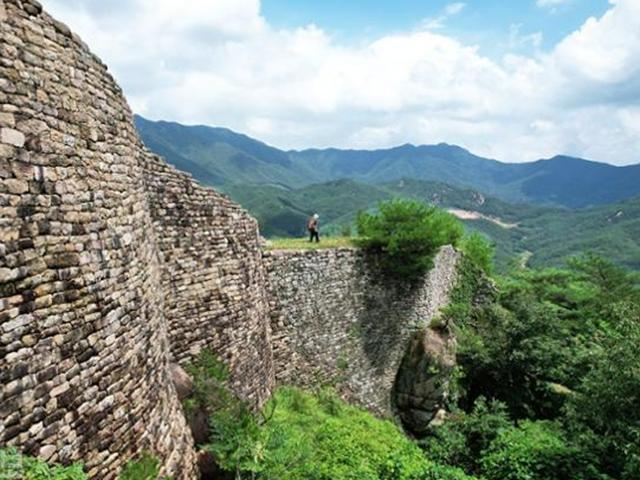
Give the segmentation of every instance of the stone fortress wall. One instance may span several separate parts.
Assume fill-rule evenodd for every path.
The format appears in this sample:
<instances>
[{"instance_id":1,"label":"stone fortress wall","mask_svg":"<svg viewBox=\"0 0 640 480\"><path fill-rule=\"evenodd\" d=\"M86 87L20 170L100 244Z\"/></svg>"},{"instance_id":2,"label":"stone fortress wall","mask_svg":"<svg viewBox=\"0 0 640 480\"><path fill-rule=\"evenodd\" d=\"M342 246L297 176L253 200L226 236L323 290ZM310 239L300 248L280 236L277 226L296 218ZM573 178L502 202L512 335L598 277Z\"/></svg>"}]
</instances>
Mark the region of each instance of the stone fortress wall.
<instances>
[{"instance_id":1,"label":"stone fortress wall","mask_svg":"<svg viewBox=\"0 0 640 480\"><path fill-rule=\"evenodd\" d=\"M113 479L124 463L145 449L164 460L164 472L178 479L195 478L193 443L170 378L169 360L186 360L205 344L214 348L230 365L237 392L257 406L269 395L273 382L257 223L237 206L211 190L205 190L146 151L136 133L128 104L104 64L64 25L49 17L35 0L0 0L0 319L0 446L13 445L49 461L83 460L92 478Z\"/></svg>"},{"instance_id":2,"label":"stone fortress wall","mask_svg":"<svg viewBox=\"0 0 640 480\"><path fill-rule=\"evenodd\" d=\"M127 102L105 66L68 27L47 15L36 0L0 0L0 447L13 446L51 462L83 461L91 478L113 480L124 464L146 449L163 461L163 472L177 480L196 478L194 445L171 380L170 362L188 362L201 348L210 347L230 366L234 390L256 408L265 403L277 381L309 385L317 378L344 377L342 392L378 413L389 413L389 393L407 338L443 305L454 277L456 253L446 248L426 282L415 290L385 283L368 271L364 258L353 250L262 253L256 221L226 197L202 187L146 150L137 136Z\"/></svg>"},{"instance_id":3,"label":"stone fortress wall","mask_svg":"<svg viewBox=\"0 0 640 480\"><path fill-rule=\"evenodd\" d=\"M212 348L230 368L235 391L256 407L261 406L269 397L273 389L275 378L273 370L268 311L257 222L236 204L213 190L201 187L189 177L170 166L159 157L148 155L144 163L145 178L151 214L156 228L156 244L160 253L162 269L162 291L172 359L182 363L191 360L204 347Z\"/></svg>"},{"instance_id":4,"label":"stone fortress wall","mask_svg":"<svg viewBox=\"0 0 640 480\"><path fill-rule=\"evenodd\" d=\"M389 416L393 413L392 396L395 380L402 360L413 337L429 326L430 322L448 302L449 294L456 281L456 267L459 255L452 247L444 247L436 258L434 267L424 279L416 283L391 281L369 264L367 256L353 249L306 251L275 251L265 253L265 264L268 272L273 350L277 382L307 387L323 383L335 384L348 399L380 415Z\"/></svg>"}]
</instances>

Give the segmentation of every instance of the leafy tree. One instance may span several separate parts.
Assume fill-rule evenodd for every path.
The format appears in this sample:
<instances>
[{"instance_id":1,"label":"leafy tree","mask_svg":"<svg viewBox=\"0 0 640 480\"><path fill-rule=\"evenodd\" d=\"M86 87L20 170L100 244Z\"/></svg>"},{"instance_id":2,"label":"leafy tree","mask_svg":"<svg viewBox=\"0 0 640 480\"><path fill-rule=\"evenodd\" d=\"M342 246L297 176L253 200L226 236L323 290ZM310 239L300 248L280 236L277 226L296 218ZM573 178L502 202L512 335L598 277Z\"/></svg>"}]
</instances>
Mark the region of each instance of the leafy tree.
<instances>
[{"instance_id":1,"label":"leafy tree","mask_svg":"<svg viewBox=\"0 0 640 480\"><path fill-rule=\"evenodd\" d=\"M460 248L471 261L475 265L487 274L492 275L494 268L495 247L484 235L474 232L464 237L460 244Z\"/></svg>"},{"instance_id":2,"label":"leafy tree","mask_svg":"<svg viewBox=\"0 0 640 480\"><path fill-rule=\"evenodd\" d=\"M575 433L580 437L586 448L592 449L595 455L600 456L603 469L613 477L628 480L640 478L640 412L638 408L640 404L640 357L637 352L640 341L640 305L628 302L621 302L612 306L609 313L608 322L611 328L598 349L594 350L593 367L585 376L575 394L570 397L567 407L568 423Z\"/></svg>"},{"instance_id":3,"label":"leafy tree","mask_svg":"<svg viewBox=\"0 0 640 480\"><path fill-rule=\"evenodd\" d=\"M434 428L432 435L423 440L422 445L428 457L437 463L455 466L462 468L469 474L479 473L478 462L482 453L501 432L512 427L512 423L510 419L505 405L496 401L488 402L481 396L476 401L472 411L468 413L457 411L450 415L450 419L440 426Z\"/></svg>"},{"instance_id":4,"label":"leafy tree","mask_svg":"<svg viewBox=\"0 0 640 480\"><path fill-rule=\"evenodd\" d=\"M365 248L375 253L381 254L382 265L388 272L397 276L413 278L427 272L432 266L434 257L440 247L447 244L456 244L462 235L463 228L457 219L446 212L414 200L398 200L379 203L378 213L359 212L357 219L358 234L362 237L359 242Z\"/></svg>"},{"instance_id":5,"label":"leafy tree","mask_svg":"<svg viewBox=\"0 0 640 480\"><path fill-rule=\"evenodd\" d=\"M497 437L483 454L480 461L482 474L487 480L574 480L603 477L593 473L589 466L589 462L582 452L568 441L559 425L553 422L545 421L524 421L518 426L499 432Z\"/></svg>"}]
</instances>

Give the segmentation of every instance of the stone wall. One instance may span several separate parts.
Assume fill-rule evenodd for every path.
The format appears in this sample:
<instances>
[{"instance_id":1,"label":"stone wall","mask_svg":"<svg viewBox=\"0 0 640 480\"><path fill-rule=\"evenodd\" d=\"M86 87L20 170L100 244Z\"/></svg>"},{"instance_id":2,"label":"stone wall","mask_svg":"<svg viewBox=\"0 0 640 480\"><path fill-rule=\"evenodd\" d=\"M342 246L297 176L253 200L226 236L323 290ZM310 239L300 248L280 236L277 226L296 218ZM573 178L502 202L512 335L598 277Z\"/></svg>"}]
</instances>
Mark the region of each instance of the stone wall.
<instances>
[{"instance_id":1,"label":"stone wall","mask_svg":"<svg viewBox=\"0 0 640 480\"><path fill-rule=\"evenodd\" d=\"M438 257L435 269L418 286L388 281L368 266L365 256L352 250L261 253L256 222L226 197L202 187L143 148L134 128L131 113L121 91L101 62L66 26L49 17L35 0L0 0L0 447L9 445L52 462L84 461L91 479L114 479L124 463L148 449L162 460L163 472L179 480L196 478L194 446L169 374L169 361L187 362L204 347L212 348L230 367L234 389L256 408L268 398L276 382L309 385L338 378L344 394L375 412L390 414L390 391L411 337L444 305L455 276L457 253L446 247Z\"/></svg>"},{"instance_id":2,"label":"stone wall","mask_svg":"<svg viewBox=\"0 0 640 480\"><path fill-rule=\"evenodd\" d=\"M400 363L415 334L423 329L448 301L448 296L455 283L458 255L451 247L444 247L436 258L434 268L424 279L416 283L394 282L376 270L362 253L351 249L308 251L274 251L265 253L265 262L268 273L274 360L278 383L308 386L324 382L337 383L343 394L351 400L381 415L390 415L392 411L392 391Z\"/></svg>"},{"instance_id":3,"label":"stone wall","mask_svg":"<svg viewBox=\"0 0 640 480\"><path fill-rule=\"evenodd\" d=\"M202 347L210 346L230 364L238 392L257 406L268 396L273 380L256 223L227 199L201 187L145 150L137 137L128 105L106 68L69 29L46 14L35 0L0 0L0 447L10 445L49 461L84 461L91 478L113 479L124 463L146 449L160 457L164 472L177 480L195 478L193 443L168 373L170 359L187 360Z\"/></svg>"},{"instance_id":4,"label":"stone wall","mask_svg":"<svg viewBox=\"0 0 640 480\"><path fill-rule=\"evenodd\" d=\"M162 284L165 314L168 318L171 353L180 362L191 360L204 346L214 350L231 369L232 379L236 392L255 406L261 406L269 397L274 385L274 377L260 244L257 222L236 204L213 190L203 188L184 174L179 172L158 157L148 156L145 161L146 180L152 217L156 228L158 245L162 261Z\"/></svg>"}]
</instances>

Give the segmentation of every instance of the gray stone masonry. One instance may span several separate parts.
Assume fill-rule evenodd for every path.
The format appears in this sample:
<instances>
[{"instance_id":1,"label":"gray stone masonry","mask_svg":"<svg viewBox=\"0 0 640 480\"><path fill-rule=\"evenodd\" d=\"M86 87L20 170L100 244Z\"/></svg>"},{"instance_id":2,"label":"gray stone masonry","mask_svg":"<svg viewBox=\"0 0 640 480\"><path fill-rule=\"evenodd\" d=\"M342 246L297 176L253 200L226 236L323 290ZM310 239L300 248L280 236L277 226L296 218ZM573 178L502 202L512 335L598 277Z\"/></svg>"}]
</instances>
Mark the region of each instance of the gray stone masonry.
<instances>
[{"instance_id":1,"label":"gray stone masonry","mask_svg":"<svg viewBox=\"0 0 640 480\"><path fill-rule=\"evenodd\" d=\"M369 263L364 253L351 249L304 251L272 251L265 254L270 299L272 338L277 383L311 386L322 382L335 383L347 398L380 415L388 416L392 414L392 390L401 361L413 336L428 324L448 302L450 292L457 278L456 269L459 254L450 247L444 247L436 258L434 267L428 275L417 283L395 282L376 271Z\"/></svg>"},{"instance_id":2,"label":"gray stone masonry","mask_svg":"<svg viewBox=\"0 0 640 480\"><path fill-rule=\"evenodd\" d=\"M82 461L91 479L114 480L125 463L148 450L162 461L162 474L181 480L197 478L193 444L171 376L171 362L187 363L204 348L211 348L230 368L233 389L256 409L263 405L278 382L306 386L337 379L342 393L378 414L390 415L391 388L411 337L445 305L454 280L457 254L451 247L442 250L431 273L415 286L393 282L373 272L363 254L349 249L308 252L261 252L257 222L225 196L201 186L146 150L137 136L126 100L105 66L68 27L49 16L36 0L0 0L0 447L12 446L50 462Z\"/></svg>"}]
</instances>

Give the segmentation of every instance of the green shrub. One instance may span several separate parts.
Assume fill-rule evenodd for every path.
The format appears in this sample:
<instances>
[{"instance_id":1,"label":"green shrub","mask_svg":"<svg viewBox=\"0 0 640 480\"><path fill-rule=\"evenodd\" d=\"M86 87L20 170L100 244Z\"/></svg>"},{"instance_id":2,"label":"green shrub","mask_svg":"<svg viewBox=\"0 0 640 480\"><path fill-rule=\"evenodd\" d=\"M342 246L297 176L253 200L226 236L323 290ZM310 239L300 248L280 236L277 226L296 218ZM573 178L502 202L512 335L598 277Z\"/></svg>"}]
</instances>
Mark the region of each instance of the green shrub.
<instances>
[{"instance_id":1,"label":"green shrub","mask_svg":"<svg viewBox=\"0 0 640 480\"><path fill-rule=\"evenodd\" d=\"M495 247L484 235L474 232L462 238L459 248L471 261L476 266L482 270L488 275L492 275L494 268Z\"/></svg>"},{"instance_id":2,"label":"green shrub","mask_svg":"<svg viewBox=\"0 0 640 480\"><path fill-rule=\"evenodd\" d=\"M482 397L477 400L471 413L459 412L452 414L450 419L442 425L435 428L432 435L423 440L422 445L428 457L438 463L462 468L468 473L473 474L478 473L479 469L477 463L482 451L486 449L501 431L512 427L505 405L496 401L488 402Z\"/></svg>"},{"instance_id":3,"label":"green shrub","mask_svg":"<svg viewBox=\"0 0 640 480\"><path fill-rule=\"evenodd\" d=\"M188 416L198 411L204 412L209 418L210 439L203 449L213 454L220 467L237 475L243 472L257 472L260 468L264 439L258 418L248 405L237 397L228 387L229 371L225 364L210 350L204 348L195 361L186 368L194 383L193 394L183 403Z\"/></svg>"},{"instance_id":4,"label":"green shrub","mask_svg":"<svg viewBox=\"0 0 640 480\"><path fill-rule=\"evenodd\" d=\"M432 267L434 257L441 246L449 244L456 245L463 232L463 228L459 221L449 213L413 200L398 200L379 203L378 213L359 212L357 219L358 234L362 237L358 242L364 248L380 255L382 266L387 272L396 276L413 278L421 275Z\"/></svg>"},{"instance_id":5,"label":"green shrub","mask_svg":"<svg viewBox=\"0 0 640 480\"><path fill-rule=\"evenodd\" d=\"M159 460L148 452L144 452L138 459L127 462L119 476L119 480L157 480L158 478L160 468L160 464Z\"/></svg>"},{"instance_id":6,"label":"green shrub","mask_svg":"<svg viewBox=\"0 0 640 480\"><path fill-rule=\"evenodd\" d=\"M42 461L34 458L21 455L16 449L11 448L7 449L0 449L0 480L12 480L16 479L25 480L88 480L81 465L77 464L67 467L56 465L49 465Z\"/></svg>"},{"instance_id":7,"label":"green shrub","mask_svg":"<svg viewBox=\"0 0 640 480\"><path fill-rule=\"evenodd\" d=\"M439 466L427 459L416 444L407 438L393 422L378 419L366 411L347 404L329 389L322 389L314 395L294 388L282 387L276 392L272 401L276 405L272 419L264 427L267 439L263 467L259 478L298 480L471 480L458 469ZM287 465L285 476L280 474Z\"/></svg>"},{"instance_id":8,"label":"green shrub","mask_svg":"<svg viewBox=\"0 0 640 480\"><path fill-rule=\"evenodd\" d=\"M501 432L481 458L482 475L488 480L550 480L583 478L576 469L576 464L579 459L579 455L575 448L568 444L560 428L555 423L544 421L524 421L521 425Z\"/></svg>"},{"instance_id":9,"label":"green shrub","mask_svg":"<svg viewBox=\"0 0 640 480\"><path fill-rule=\"evenodd\" d=\"M214 414L215 433L206 449L214 454L223 468L235 474L237 479L248 478L304 480L471 480L458 469L439 466L425 458L418 446L406 437L398 427L391 422L378 419L369 413L344 403L332 389L323 388L312 394L298 389L282 387L276 392L263 413L264 422L259 422L248 412L226 411L222 414Z\"/></svg>"},{"instance_id":10,"label":"green shrub","mask_svg":"<svg viewBox=\"0 0 640 480\"><path fill-rule=\"evenodd\" d=\"M209 413L218 409L225 408L230 404L235 402L235 397L226 386L229 378L229 372L227 366L217 358L215 354L208 349L203 349L193 363L186 366L185 369L193 381L193 392L188 398L183 401L183 406L188 417L199 410L204 411Z\"/></svg>"}]
</instances>

